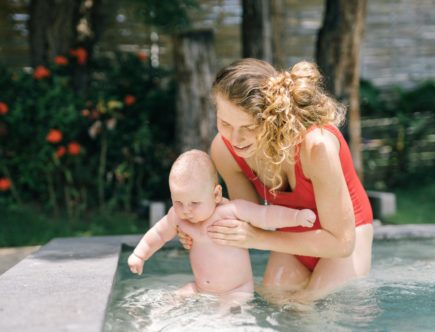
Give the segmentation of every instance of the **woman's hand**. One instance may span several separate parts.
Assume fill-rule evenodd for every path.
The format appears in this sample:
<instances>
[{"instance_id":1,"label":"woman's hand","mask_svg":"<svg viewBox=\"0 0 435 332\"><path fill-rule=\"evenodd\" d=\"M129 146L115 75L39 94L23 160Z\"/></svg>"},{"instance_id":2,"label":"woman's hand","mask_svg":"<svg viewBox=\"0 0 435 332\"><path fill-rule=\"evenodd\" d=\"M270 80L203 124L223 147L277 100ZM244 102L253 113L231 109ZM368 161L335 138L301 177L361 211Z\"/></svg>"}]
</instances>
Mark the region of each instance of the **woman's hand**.
<instances>
[{"instance_id":1,"label":"woman's hand","mask_svg":"<svg viewBox=\"0 0 435 332\"><path fill-rule=\"evenodd\" d=\"M255 248L260 230L246 222L238 220L232 219L224 219L217 221L208 227L208 235L216 244L233 246L243 248Z\"/></svg>"},{"instance_id":2,"label":"woman's hand","mask_svg":"<svg viewBox=\"0 0 435 332\"><path fill-rule=\"evenodd\" d=\"M190 250L192 246L192 238L187 234L180 230L178 226L177 227L177 234L179 238L179 240L182 245L186 250Z\"/></svg>"}]
</instances>

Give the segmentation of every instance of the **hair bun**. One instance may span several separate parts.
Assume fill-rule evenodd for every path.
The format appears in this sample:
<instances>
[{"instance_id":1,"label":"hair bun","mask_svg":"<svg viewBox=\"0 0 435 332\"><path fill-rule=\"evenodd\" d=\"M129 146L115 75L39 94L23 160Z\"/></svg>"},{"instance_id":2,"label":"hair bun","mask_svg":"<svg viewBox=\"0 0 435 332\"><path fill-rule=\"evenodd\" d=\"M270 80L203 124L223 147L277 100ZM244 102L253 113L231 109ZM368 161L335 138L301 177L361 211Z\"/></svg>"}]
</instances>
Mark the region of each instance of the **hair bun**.
<instances>
[{"instance_id":1,"label":"hair bun","mask_svg":"<svg viewBox=\"0 0 435 332\"><path fill-rule=\"evenodd\" d=\"M307 106L315 102L316 88L319 82L321 76L315 64L306 61L302 61L293 66L290 71L290 75L294 83L292 91L293 98L296 103L300 106Z\"/></svg>"}]
</instances>

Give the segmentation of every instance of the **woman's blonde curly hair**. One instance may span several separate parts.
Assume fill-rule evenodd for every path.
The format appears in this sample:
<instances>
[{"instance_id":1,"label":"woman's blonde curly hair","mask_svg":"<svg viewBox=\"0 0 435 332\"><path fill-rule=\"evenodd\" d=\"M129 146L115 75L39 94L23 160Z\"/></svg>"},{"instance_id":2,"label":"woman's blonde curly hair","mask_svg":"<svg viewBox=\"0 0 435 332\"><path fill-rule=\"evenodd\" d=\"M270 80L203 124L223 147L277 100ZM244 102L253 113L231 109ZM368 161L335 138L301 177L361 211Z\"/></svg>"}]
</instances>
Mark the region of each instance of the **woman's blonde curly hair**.
<instances>
[{"instance_id":1,"label":"woman's blonde curly hair","mask_svg":"<svg viewBox=\"0 0 435 332\"><path fill-rule=\"evenodd\" d=\"M258 125L257 136L258 148L270 162L271 172L272 190L275 191L282 186L281 167L284 161L295 163L294 156L308 129L313 126L321 127L327 124L332 124L339 126L345 119L345 107L326 94L322 86L322 76L314 63L303 61L296 64L287 71L279 72L266 62L260 60L247 58L235 62L221 70L217 75L213 85L213 94L222 96L252 115Z\"/></svg>"}]
</instances>

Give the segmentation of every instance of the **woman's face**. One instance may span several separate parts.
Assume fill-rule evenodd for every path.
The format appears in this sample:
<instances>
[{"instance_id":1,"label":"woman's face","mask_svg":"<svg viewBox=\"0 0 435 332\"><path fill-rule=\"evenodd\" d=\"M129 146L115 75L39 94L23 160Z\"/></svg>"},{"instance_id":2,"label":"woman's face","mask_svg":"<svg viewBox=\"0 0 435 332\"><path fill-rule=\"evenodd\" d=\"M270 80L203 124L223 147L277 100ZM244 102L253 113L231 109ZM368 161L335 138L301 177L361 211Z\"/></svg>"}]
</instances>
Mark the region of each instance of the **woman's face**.
<instances>
[{"instance_id":1,"label":"woman's face","mask_svg":"<svg viewBox=\"0 0 435 332\"><path fill-rule=\"evenodd\" d=\"M220 134L230 142L237 155L243 158L247 158L252 156L255 154L257 146L256 135L257 126L253 117L246 112L243 108L237 106L221 95L217 94L215 97L217 112L217 127Z\"/></svg>"}]
</instances>

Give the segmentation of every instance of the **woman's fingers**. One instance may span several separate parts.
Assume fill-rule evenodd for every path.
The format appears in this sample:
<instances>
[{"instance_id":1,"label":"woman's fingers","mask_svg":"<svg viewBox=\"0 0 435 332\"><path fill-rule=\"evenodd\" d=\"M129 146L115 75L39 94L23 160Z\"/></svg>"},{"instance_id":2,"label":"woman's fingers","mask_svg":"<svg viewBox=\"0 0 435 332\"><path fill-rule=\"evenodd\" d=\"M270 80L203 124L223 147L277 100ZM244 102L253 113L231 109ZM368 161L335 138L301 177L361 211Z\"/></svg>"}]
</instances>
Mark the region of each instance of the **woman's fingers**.
<instances>
[{"instance_id":1,"label":"woman's fingers","mask_svg":"<svg viewBox=\"0 0 435 332\"><path fill-rule=\"evenodd\" d=\"M242 222L242 221L231 219L222 219L220 220L215 222L209 227L218 226L223 226L229 228L231 228L239 226Z\"/></svg>"},{"instance_id":2,"label":"woman's fingers","mask_svg":"<svg viewBox=\"0 0 435 332\"><path fill-rule=\"evenodd\" d=\"M250 248L254 246L256 239L256 228L245 222L237 220L222 220L208 227L208 236L217 244L234 246L244 248Z\"/></svg>"},{"instance_id":3,"label":"woman's fingers","mask_svg":"<svg viewBox=\"0 0 435 332\"><path fill-rule=\"evenodd\" d=\"M188 250L191 249L192 245L192 238L187 234L180 230L178 226L177 227L177 234L179 238L179 240L183 247Z\"/></svg>"},{"instance_id":4,"label":"woman's fingers","mask_svg":"<svg viewBox=\"0 0 435 332\"><path fill-rule=\"evenodd\" d=\"M238 233L225 233L213 232L209 232L209 237L213 239L213 240L218 239L223 239L231 241L237 241L243 238L242 234Z\"/></svg>"},{"instance_id":5,"label":"woman's fingers","mask_svg":"<svg viewBox=\"0 0 435 332\"><path fill-rule=\"evenodd\" d=\"M207 230L210 233L216 233L229 234L233 234L238 232L240 228L236 227L232 227L220 226L212 225L208 227Z\"/></svg>"}]
</instances>

